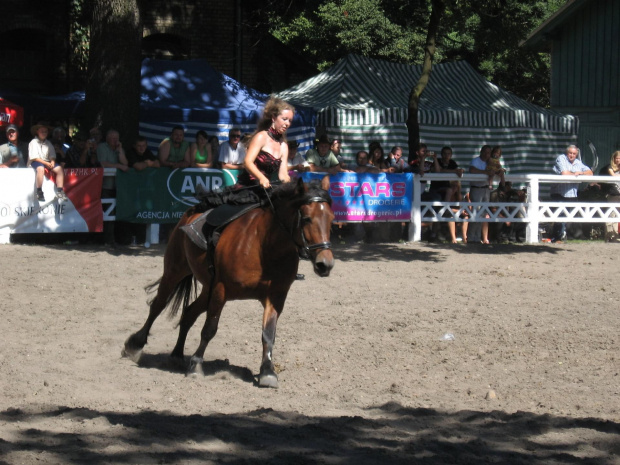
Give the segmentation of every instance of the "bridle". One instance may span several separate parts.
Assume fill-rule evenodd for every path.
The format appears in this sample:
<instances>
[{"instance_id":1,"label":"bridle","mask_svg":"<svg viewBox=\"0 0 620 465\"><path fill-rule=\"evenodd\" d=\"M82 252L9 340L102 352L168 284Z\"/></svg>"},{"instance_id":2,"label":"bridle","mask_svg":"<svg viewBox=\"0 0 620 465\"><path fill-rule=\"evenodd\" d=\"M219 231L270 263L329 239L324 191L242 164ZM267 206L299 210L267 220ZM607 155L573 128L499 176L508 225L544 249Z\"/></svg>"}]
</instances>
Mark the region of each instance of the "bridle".
<instances>
[{"instance_id":1,"label":"bridle","mask_svg":"<svg viewBox=\"0 0 620 465\"><path fill-rule=\"evenodd\" d=\"M302 245L301 247L306 253L309 257L311 251L320 250L331 249L331 242L327 241L311 244L309 245L303 230L302 221L309 217L302 217L300 210L297 210L298 216L297 225L297 229L299 229L302 240ZM327 200L319 196L314 196L306 200L303 205L308 205L312 203L328 203Z\"/></svg>"},{"instance_id":2,"label":"bridle","mask_svg":"<svg viewBox=\"0 0 620 465\"><path fill-rule=\"evenodd\" d=\"M308 205L314 203L328 203L330 201L320 196L313 196L306 199L297 211L297 226L289 229L279 216L277 211L271 200L270 196L267 194L267 198L274 214L279 223L285 231L290 234L293 241L298 248L304 251L307 257L310 257L310 251L325 250L331 249L331 242L327 241L311 244L309 244L305 236L302 221L306 219L311 219L308 217L302 217L300 209L302 205ZM299 230L301 236L302 244L298 244L295 238L295 229Z\"/></svg>"}]
</instances>

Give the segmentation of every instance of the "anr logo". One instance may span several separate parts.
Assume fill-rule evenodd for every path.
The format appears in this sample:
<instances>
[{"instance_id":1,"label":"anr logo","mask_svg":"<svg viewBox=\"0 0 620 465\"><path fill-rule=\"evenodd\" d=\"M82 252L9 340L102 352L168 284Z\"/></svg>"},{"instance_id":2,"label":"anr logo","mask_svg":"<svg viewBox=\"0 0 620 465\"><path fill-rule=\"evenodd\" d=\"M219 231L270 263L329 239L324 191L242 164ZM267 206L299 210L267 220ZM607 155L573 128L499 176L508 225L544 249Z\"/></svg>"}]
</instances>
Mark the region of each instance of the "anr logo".
<instances>
[{"instance_id":1,"label":"anr logo","mask_svg":"<svg viewBox=\"0 0 620 465\"><path fill-rule=\"evenodd\" d=\"M194 168L187 168L185 169L176 169L172 171L167 181L167 187L171 196L178 201L189 206L195 205L198 202L195 195L199 187L204 191L209 192L223 188L224 182L221 171L212 169Z\"/></svg>"}]
</instances>

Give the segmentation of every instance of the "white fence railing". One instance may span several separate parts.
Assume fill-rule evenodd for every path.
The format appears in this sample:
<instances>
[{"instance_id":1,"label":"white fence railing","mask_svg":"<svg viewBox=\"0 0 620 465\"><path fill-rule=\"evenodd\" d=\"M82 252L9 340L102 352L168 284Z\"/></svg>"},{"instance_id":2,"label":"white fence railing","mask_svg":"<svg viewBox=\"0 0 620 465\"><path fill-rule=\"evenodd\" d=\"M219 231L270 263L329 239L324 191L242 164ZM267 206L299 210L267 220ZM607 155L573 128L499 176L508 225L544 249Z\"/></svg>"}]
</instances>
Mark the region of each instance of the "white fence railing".
<instances>
[{"instance_id":1,"label":"white fence railing","mask_svg":"<svg viewBox=\"0 0 620 465\"><path fill-rule=\"evenodd\" d=\"M478 174L465 174L459 179L454 173L444 174L435 173L422 176L414 175L413 197L409 235L409 241L421 241L422 222L518 222L527 223L526 232L526 243L537 243L539 239L539 229L540 223L558 222L603 223L620 221L620 203L596 202L570 202L544 201L540 199L541 185L556 183L596 183L600 184L612 182L614 178L607 176L571 176L549 175L506 175L506 180L513 182L514 186L525 185L527 189L527 201L523 203L463 202L422 202L421 197L424 188L420 181L459 180L463 183L462 192L466 193L470 181L480 182L488 179L486 175ZM469 218L461 218L462 212L467 212Z\"/></svg>"},{"instance_id":2,"label":"white fence railing","mask_svg":"<svg viewBox=\"0 0 620 465\"><path fill-rule=\"evenodd\" d=\"M596 202L570 202L544 201L540 199L541 185L556 183L611 183L613 178L606 176L567 176L534 174L530 175L506 175L506 180L511 182L516 186L525 186L527 190L527 201L523 203L471 202L424 202L420 199L425 186L420 181L461 180L463 193L469 191L469 181L486 181L488 176L480 174L464 174L460 179L453 173L435 173L422 176L415 175L413 181L413 198L409 231L409 241L421 241L422 222L491 222L500 223L511 222L526 223L526 243L539 243L539 223L563 222L568 223L603 223L620 221L620 203ZM117 199L102 199L104 214L104 221L115 221L114 212ZM153 245L159 243L159 224L148 224L147 229L147 237ZM116 176L116 169L107 168L103 171L105 176ZM460 218L463 212L467 212L468 218Z\"/></svg>"}]
</instances>

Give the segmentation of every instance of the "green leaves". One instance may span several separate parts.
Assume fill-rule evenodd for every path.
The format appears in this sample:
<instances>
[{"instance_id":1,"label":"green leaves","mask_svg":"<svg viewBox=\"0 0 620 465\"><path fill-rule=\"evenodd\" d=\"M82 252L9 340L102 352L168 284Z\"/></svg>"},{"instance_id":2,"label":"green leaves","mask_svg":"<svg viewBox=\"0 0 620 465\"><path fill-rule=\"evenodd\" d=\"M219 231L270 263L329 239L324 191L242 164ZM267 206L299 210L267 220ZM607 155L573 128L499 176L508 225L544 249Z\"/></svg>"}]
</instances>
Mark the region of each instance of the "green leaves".
<instances>
[{"instance_id":1,"label":"green leaves","mask_svg":"<svg viewBox=\"0 0 620 465\"><path fill-rule=\"evenodd\" d=\"M336 0L299 3L296 10L289 10L288 15L281 16L270 24L272 33L282 41L302 53L322 70L334 64L337 60L350 53L402 63L421 64L423 59L423 52L431 9L431 0ZM434 62L466 60L488 79L525 99L544 106L548 105L549 59L535 52L519 48L519 43L545 19L562 6L565 0L446 0L446 10L441 20Z\"/></svg>"}]
</instances>

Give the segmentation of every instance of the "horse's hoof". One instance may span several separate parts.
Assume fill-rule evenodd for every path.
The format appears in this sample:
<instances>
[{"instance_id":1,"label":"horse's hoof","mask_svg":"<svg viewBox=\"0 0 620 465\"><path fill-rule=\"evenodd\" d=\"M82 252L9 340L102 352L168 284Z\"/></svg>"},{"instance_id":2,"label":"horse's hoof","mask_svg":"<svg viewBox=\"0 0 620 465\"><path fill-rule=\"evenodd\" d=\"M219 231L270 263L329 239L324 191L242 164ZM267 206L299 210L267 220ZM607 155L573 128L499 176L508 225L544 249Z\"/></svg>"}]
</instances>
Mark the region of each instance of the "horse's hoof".
<instances>
[{"instance_id":1,"label":"horse's hoof","mask_svg":"<svg viewBox=\"0 0 620 465\"><path fill-rule=\"evenodd\" d=\"M202 366L202 362L203 362L202 358L192 356L189 363L186 373L186 376L198 376L200 375L204 376L204 374Z\"/></svg>"},{"instance_id":2,"label":"horse's hoof","mask_svg":"<svg viewBox=\"0 0 620 465\"><path fill-rule=\"evenodd\" d=\"M258 386L259 384L259 387L276 388L275 389L279 388L279 385L277 375L274 373L269 373L267 374L263 374L259 375Z\"/></svg>"},{"instance_id":3,"label":"horse's hoof","mask_svg":"<svg viewBox=\"0 0 620 465\"><path fill-rule=\"evenodd\" d=\"M139 363L142 354L142 350L140 349L136 349L138 350L127 348L127 344L121 352L121 356L124 357L128 358L134 362Z\"/></svg>"}]
</instances>

